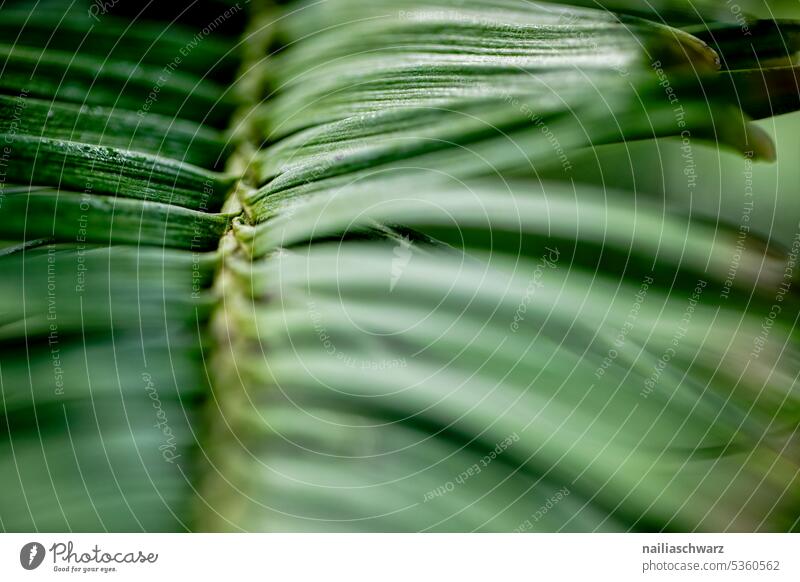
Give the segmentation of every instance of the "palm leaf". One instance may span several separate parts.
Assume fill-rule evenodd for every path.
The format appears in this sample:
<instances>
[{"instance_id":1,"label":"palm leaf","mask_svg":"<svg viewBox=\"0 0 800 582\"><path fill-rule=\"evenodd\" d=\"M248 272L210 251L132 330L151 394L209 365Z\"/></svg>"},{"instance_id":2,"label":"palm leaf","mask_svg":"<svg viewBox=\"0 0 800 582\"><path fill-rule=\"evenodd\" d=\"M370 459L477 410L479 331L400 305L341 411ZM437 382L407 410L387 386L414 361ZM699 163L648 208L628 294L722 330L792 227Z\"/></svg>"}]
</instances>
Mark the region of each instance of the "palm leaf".
<instances>
[{"instance_id":1,"label":"palm leaf","mask_svg":"<svg viewBox=\"0 0 800 582\"><path fill-rule=\"evenodd\" d=\"M193 17L138 26L119 13L98 27L80 10L2 9L7 45L0 85L0 129L6 142L1 192L0 391L4 415L2 527L7 530L502 531L790 531L798 528L797 300L792 287L796 249L781 249L739 228L703 223L684 208L668 208L648 195L581 181L578 157L608 144L677 136L687 156L679 171L689 185L694 181L693 148L699 141L759 159L775 157L769 137L750 120L797 109L794 22L749 20L748 46L732 13L712 4L587 2L533 4L499 0L399 0L389 5L361 0L252 6L242 31L231 7L208 1ZM215 31L165 76L164 70L210 21Z\"/></svg>"}]
</instances>

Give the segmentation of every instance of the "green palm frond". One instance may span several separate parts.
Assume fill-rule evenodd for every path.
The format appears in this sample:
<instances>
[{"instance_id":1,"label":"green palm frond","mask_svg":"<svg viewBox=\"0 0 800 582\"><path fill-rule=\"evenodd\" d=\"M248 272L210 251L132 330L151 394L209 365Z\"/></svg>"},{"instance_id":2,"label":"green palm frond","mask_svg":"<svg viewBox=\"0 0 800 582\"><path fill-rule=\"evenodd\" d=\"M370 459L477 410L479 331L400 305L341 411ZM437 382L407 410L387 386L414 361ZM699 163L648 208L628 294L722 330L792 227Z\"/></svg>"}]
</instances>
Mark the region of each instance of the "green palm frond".
<instances>
[{"instance_id":1,"label":"green palm frond","mask_svg":"<svg viewBox=\"0 0 800 582\"><path fill-rule=\"evenodd\" d=\"M795 62L798 24L738 16L715 2L524 2L504 0L253 2L244 16L237 4L209 1L174 23L169 7L154 8L143 25L123 13L93 16L88 4L70 9L3 8L0 89L0 169L0 393L3 411L1 527L6 530L497 531L792 531L798 529L798 301L793 287L798 248L782 248L740 226L701 221L692 210L639 191L593 183L579 160L594 156L602 173L619 170L600 163L602 147L621 143L630 166L654 162L627 149L631 141L676 138L683 158L671 172L694 197L700 144L735 152L751 161L776 157L769 135L753 120L799 109Z\"/></svg>"}]
</instances>

